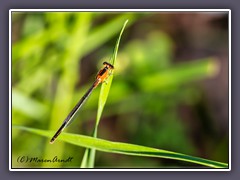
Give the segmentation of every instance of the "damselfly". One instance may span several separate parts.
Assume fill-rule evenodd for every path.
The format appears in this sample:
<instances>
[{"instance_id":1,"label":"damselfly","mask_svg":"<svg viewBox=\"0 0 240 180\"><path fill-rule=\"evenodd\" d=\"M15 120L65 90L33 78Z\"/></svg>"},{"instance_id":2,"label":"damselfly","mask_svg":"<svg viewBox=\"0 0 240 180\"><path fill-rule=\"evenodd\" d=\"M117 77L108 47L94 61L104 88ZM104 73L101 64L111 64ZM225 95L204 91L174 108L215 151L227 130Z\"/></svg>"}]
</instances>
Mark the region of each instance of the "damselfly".
<instances>
[{"instance_id":1,"label":"damselfly","mask_svg":"<svg viewBox=\"0 0 240 180\"><path fill-rule=\"evenodd\" d=\"M106 80L109 76L114 68L114 66L107 62L104 62L103 64L104 66L98 73L94 82L87 92L83 95L83 96L75 106L65 119L60 127L50 141L51 145L61 133L69 124L73 119L73 118L75 115L79 110L86 100L89 97L93 90L94 89L101 83L106 81Z\"/></svg>"}]
</instances>

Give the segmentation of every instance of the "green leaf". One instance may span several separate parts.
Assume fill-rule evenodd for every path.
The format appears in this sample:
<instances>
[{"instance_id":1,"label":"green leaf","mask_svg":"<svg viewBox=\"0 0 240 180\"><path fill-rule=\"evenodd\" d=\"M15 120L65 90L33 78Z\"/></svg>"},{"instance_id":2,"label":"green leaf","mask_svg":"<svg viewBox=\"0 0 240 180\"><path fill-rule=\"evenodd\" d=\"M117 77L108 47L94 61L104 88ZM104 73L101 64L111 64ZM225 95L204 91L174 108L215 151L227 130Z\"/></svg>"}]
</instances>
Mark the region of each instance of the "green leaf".
<instances>
[{"instance_id":1,"label":"green leaf","mask_svg":"<svg viewBox=\"0 0 240 180\"><path fill-rule=\"evenodd\" d=\"M88 165L89 153L90 149L86 149L81 163L81 168L87 168L90 166Z\"/></svg>"},{"instance_id":2,"label":"green leaf","mask_svg":"<svg viewBox=\"0 0 240 180\"><path fill-rule=\"evenodd\" d=\"M96 122L96 126L98 126L102 112L106 102L110 89L113 77L113 73L108 79L108 81L107 83L103 83L101 87L101 89L99 97L98 109ZM121 37L125 27L128 21L129 20L126 20L123 26L117 41L115 47L112 57L110 61L113 66L115 65L115 61L117 57L117 54Z\"/></svg>"},{"instance_id":3,"label":"green leaf","mask_svg":"<svg viewBox=\"0 0 240 180\"><path fill-rule=\"evenodd\" d=\"M216 161L214 161L197 157L191 156L185 154L169 151L138 145L119 142L115 142L87 136L67 133L63 133L61 134L63 135L59 136L59 140L75 145L88 148L93 148L100 151L112 153L122 154L135 156L150 157L155 157L159 158L172 159L189 162L213 168L228 168L228 164ZM13 128L19 129L50 138L54 132L52 131L41 130L37 129L20 126L14 126L13 124Z\"/></svg>"},{"instance_id":4,"label":"green leaf","mask_svg":"<svg viewBox=\"0 0 240 180\"><path fill-rule=\"evenodd\" d=\"M93 136L93 137L97 137L97 133L98 125L100 121L101 116L109 93L113 78L113 74L108 78L107 83L102 83L102 84L99 97L98 108L96 120ZM123 32L125 28L127 23L128 23L128 20L126 20L121 30L115 46L113 54L110 60L110 62L115 68L115 61L117 57L117 54L120 42L121 37ZM94 168L95 152L96 154L95 149L91 149L89 153L90 153L89 155L88 168ZM87 153L85 152L85 154L89 154ZM88 151L88 150L89 149L85 150ZM85 156L84 157L85 159Z\"/></svg>"}]
</instances>

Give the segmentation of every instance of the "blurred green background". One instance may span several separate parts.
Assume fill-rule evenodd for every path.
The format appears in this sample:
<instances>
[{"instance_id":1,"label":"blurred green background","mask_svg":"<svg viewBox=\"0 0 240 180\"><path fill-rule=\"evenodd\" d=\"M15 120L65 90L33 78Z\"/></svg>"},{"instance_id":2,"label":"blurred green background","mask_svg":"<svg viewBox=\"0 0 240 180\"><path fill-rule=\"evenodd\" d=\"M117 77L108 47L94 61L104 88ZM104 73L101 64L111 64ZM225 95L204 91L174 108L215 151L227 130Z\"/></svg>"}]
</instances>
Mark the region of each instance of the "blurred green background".
<instances>
[{"instance_id":1,"label":"blurred green background","mask_svg":"<svg viewBox=\"0 0 240 180\"><path fill-rule=\"evenodd\" d=\"M125 20L130 19L122 37L116 62L113 82L98 130L98 137L113 141L118 141L158 148L228 163L229 133L228 98L229 94L228 87L228 14L219 12L210 13L202 12L126 12L120 13L108 12L12 12L12 124L47 130L56 130L73 107L90 86L103 62L110 59L121 28ZM12 167L22 168L43 167L59 167L78 168L81 163L84 149L59 141L52 145L49 144L49 139L12 128ZM171 168L186 167L199 167L194 164L166 159L137 157L97 152L95 166L100 168L115 167ZM93 93L81 110L81 115L67 128L66 132L88 135L92 134L96 117L100 87ZM60 158L73 157L73 161L69 163L46 164L36 163L17 163L17 157L22 156L45 158L51 158L57 155Z\"/></svg>"}]
</instances>

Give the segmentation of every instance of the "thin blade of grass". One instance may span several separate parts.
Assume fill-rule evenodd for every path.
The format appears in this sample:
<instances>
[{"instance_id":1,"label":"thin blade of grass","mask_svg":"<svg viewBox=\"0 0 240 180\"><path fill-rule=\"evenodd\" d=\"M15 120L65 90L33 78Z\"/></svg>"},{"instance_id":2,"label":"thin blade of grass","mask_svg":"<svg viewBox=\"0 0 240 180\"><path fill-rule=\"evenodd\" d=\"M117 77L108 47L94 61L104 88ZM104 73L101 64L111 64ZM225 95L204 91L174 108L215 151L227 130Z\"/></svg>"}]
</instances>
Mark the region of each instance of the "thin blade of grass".
<instances>
[{"instance_id":1,"label":"thin blade of grass","mask_svg":"<svg viewBox=\"0 0 240 180\"><path fill-rule=\"evenodd\" d=\"M98 109L96 121L96 126L98 126L101 116L103 109L107 100L108 95L109 93L113 78L113 74L108 78L108 82L107 83L103 83L101 87L99 98ZM120 42L121 37L126 25L128 21L129 20L126 20L121 30L120 34L116 43L112 57L110 61L111 65L112 63L114 67L115 66L115 62L117 57L117 54Z\"/></svg>"},{"instance_id":2,"label":"thin blade of grass","mask_svg":"<svg viewBox=\"0 0 240 180\"><path fill-rule=\"evenodd\" d=\"M108 82L106 83L102 83L102 84L99 97L98 108L97 114L96 121L94 129L93 137L97 137L97 133L98 127L101 117L105 104L107 100L108 95L109 93L113 78L113 74L108 78ZM120 42L121 37L123 32L125 28L127 23L128 23L128 20L126 20L121 30L114 49L113 54L110 60L110 62L115 68L115 63L117 56L117 54ZM95 149L91 149L89 153L88 168L93 168L94 166L95 156L96 152ZM88 149L85 150L88 151Z\"/></svg>"},{"instance_id":3,"label":"thin blade of grass","mask_svg":"<svg viewBox=\"0 0 240 180\"><path fill-rule=\"evenodd\" d=\"M87 148L84 153L83 160L82 158L81 166L79 167L84 168L88 168L89 165L88 164L89 153L90 149Z\"/></svg>"},{"instance_id":4,"label":"thin blade of grass","mask_svg":"<svg viewBox=\"0 0 240 180\"><path fill-rule=\"evenodd\" d=\"M126 143L118 142L114 142L101 139L87 136L73 134L67 133L62 133L62 134L59 138L59 140L72 144L83 147L89 148L93 148L100 151L111 153L123 154L127 155L147 157L154 157L161 158L178 160L182 161L189 162L213 168L228 168L228 164L226 163L219 162L192 156L180 153L169 151L138 145ZM31 128L20 126L13 126L14 129L20 129L26 131L43 136L50 138L52 135L53 131L49 131Z\"/></svg>"}]
</instances>

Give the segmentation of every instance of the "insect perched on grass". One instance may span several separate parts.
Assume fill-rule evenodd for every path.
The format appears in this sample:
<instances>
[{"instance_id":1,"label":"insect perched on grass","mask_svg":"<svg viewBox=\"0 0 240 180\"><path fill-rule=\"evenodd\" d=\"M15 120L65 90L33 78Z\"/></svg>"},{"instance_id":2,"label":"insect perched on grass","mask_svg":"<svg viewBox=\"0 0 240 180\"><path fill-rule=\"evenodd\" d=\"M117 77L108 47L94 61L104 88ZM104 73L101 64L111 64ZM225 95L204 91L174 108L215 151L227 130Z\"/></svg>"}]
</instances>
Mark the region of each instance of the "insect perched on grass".
<instances>
[{"instance_id":1,"label":"insect perched on grass","mask_svg":"<svg viewBox=\"0 0 240 180\"><path fill-rule=\"evenodd\" d=\"M112 72L112 71L114 68L114 66L107 62L104 62L103 64L104 66L98 73L94 82L92 85L75 106L65 119L60 127L50 141L51 145L61 133L69 124L73 119L73 118L75 115L79 110L84 103L87 98L89 97L93 90L94 89L101 83L104 82L106 82L106 80Z\"/></svg>"}]
</instances>

